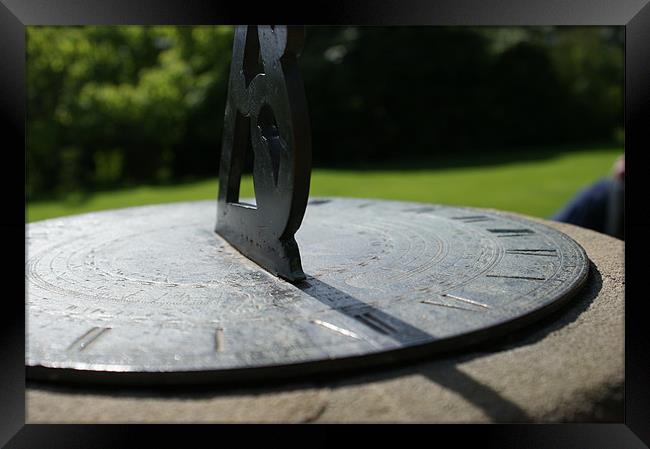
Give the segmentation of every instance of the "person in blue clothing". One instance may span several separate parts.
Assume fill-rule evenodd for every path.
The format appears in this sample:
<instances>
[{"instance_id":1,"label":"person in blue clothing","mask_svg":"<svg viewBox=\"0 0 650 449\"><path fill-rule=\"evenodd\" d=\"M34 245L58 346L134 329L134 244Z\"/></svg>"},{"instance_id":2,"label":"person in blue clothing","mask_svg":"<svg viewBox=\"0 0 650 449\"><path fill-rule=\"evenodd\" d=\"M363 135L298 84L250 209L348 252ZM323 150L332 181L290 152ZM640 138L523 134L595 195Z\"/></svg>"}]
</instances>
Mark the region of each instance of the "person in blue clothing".
<instances>
[{"instance_id":1,"label":"person in blue clothing","mask_svg":"<svg viewBox=\"0 0 650 449\"><path fill-rule=\"evenodd\" d=\"M616 237L624 240L624 192L625 160L623 155L618 158L613 167L613 173L611 177L601 179L580 192L574 197L559 211L551 218L554 220L574 224Z\"/></svg>"}]
</instances>

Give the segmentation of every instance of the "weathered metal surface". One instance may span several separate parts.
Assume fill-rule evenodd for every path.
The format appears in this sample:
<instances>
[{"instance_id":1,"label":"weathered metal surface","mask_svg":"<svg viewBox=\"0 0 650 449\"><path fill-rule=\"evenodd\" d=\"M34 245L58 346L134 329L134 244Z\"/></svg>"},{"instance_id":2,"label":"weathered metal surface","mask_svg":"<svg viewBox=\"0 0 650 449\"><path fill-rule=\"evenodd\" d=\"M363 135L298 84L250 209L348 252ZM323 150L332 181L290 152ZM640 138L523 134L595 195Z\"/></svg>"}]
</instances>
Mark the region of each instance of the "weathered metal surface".
<instances>
[{"instance_id":1,"label":"weathered metal surface","mask_svg":"<svg viewBox=\"0 0 650 449\"><path fill-rule=\"evenodd\" d=\"M243 254L269 271L290 281L304 280L299 250L294 235L301 224L308 198L311 163L310 131L306 100L297 62L304 38L304 27L270 26L239 26L235 31L220 169L219 203L216 231ZM247 153L254 155L253 174L256 204L240 202L239 195L240 180Z\"/></svg>"},{"instance_id":2,"label":"weathered metal surface","mask_svg":"<svg viewBox=\"0 0 650 449\"><path fill-rule=\"evenodd\" d=\"M74 216L28 224L27 229L27 371L29 378L144 383L218 382L321 372L417 357L462 346L503 333L546 314L567 300L585 281L589 264L583 249L566 235L536 222L485 210L399 202L353 199L315 199L310 202L303 225L296 237L302 248L307 280L294 285L272 275L241 255L210 228L216 207L212 201L141 207Z\"/></svg>"}]
</instances>

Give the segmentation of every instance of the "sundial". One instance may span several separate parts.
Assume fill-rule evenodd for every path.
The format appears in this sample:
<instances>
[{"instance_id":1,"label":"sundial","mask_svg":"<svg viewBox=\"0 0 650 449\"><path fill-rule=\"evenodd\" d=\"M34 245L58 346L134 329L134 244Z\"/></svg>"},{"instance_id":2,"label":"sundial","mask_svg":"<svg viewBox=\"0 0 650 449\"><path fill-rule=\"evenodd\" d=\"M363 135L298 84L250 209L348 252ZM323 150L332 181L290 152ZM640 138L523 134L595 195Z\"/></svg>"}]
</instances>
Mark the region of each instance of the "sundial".
<instances>
[{"instance_id":1,"label":"sundial","mask_svg":"<svg viewBox=\"0 0 650 449\"><path fill-rule=\"evenodd\" d=\"M304 36L302 28L278 26L238 27L235 35L223 140L218 200L137 207L46 220L27 225L26 289L27 293L27 376L32 379L145 384L190 384L303 375L419 358L463 347L528 324L560 307L586 282L589 263L584 250L568 236L541 223L504 212L472 208L369 199L309 198L311 148L307 105L297 63ZM255 200L239 198L239 183L247 151L253 153Z\"/></svg>"}]
</instances>

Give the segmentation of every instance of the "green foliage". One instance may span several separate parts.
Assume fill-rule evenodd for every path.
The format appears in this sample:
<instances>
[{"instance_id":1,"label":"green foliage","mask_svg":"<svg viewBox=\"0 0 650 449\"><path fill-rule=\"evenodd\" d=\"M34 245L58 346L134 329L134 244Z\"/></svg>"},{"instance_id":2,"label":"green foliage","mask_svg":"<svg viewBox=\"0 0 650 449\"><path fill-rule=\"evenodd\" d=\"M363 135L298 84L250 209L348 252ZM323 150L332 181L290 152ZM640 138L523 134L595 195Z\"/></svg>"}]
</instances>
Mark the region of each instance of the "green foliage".
<instances>
[{"instance_id":1,"label":"green foliage","mask_svg":"<svg viewBox=\"0 0 650 449\"><path fill-rule=\"evenodd\" d=\"M480 154L497 147L524 153L529 145L622 140L623 37L621 27L536 27L516 28L422 27L308 27L305 49L300 61L310 110L315 164L323 166L345 166L410 159L425 159L437 154ZM27 27L27 174L29 198L55 196L74 191L150 183L164 183L196 177L214 176L217 172L232 45L232 27L215 26L88 26L80 27Z\"/></svg>"},{"instance_id":2,"label":"green foliage","mask_svg":"<svg viewBox=\"0 0 650 449\"><path fill-rule=\"evenodd\" d=\"M103 187L121 182L161 181L189 174L213 174L216 167L215 134L210 129L219 128L222 118L232 40L232 29L228 27L155 27L126 26L114 27L29 27L27 38L28 122L28 194L62 191L87 187ZM191 145L204 159L188 168L184 152Z\"/></svg>"}]
</instances>

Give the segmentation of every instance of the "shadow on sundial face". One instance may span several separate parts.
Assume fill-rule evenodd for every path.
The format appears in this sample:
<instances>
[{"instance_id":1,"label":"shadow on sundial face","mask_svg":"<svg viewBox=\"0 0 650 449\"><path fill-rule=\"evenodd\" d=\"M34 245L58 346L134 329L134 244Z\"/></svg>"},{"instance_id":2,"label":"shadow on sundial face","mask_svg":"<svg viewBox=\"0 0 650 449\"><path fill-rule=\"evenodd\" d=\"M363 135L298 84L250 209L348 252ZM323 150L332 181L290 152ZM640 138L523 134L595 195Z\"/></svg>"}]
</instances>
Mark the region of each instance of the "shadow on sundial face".
<instances>
[{"instance_id":1,"label":"shadow on sundial face","mask_svg":"<svg viewBox=\"0 0 650 449\"><path fill-rule=\"evenodd\" d=\"M300 290L329 307L335 308L338 313L344 314L380 334L401 344L417 342L418 341L425 342L435 337L422 330L358 299L332 286L313 277L309 277L297 286ZM342 333L342 329L331 325L327 328ZM324 323L318 319L317 324Z\"/></svg>"}]
</instances>

